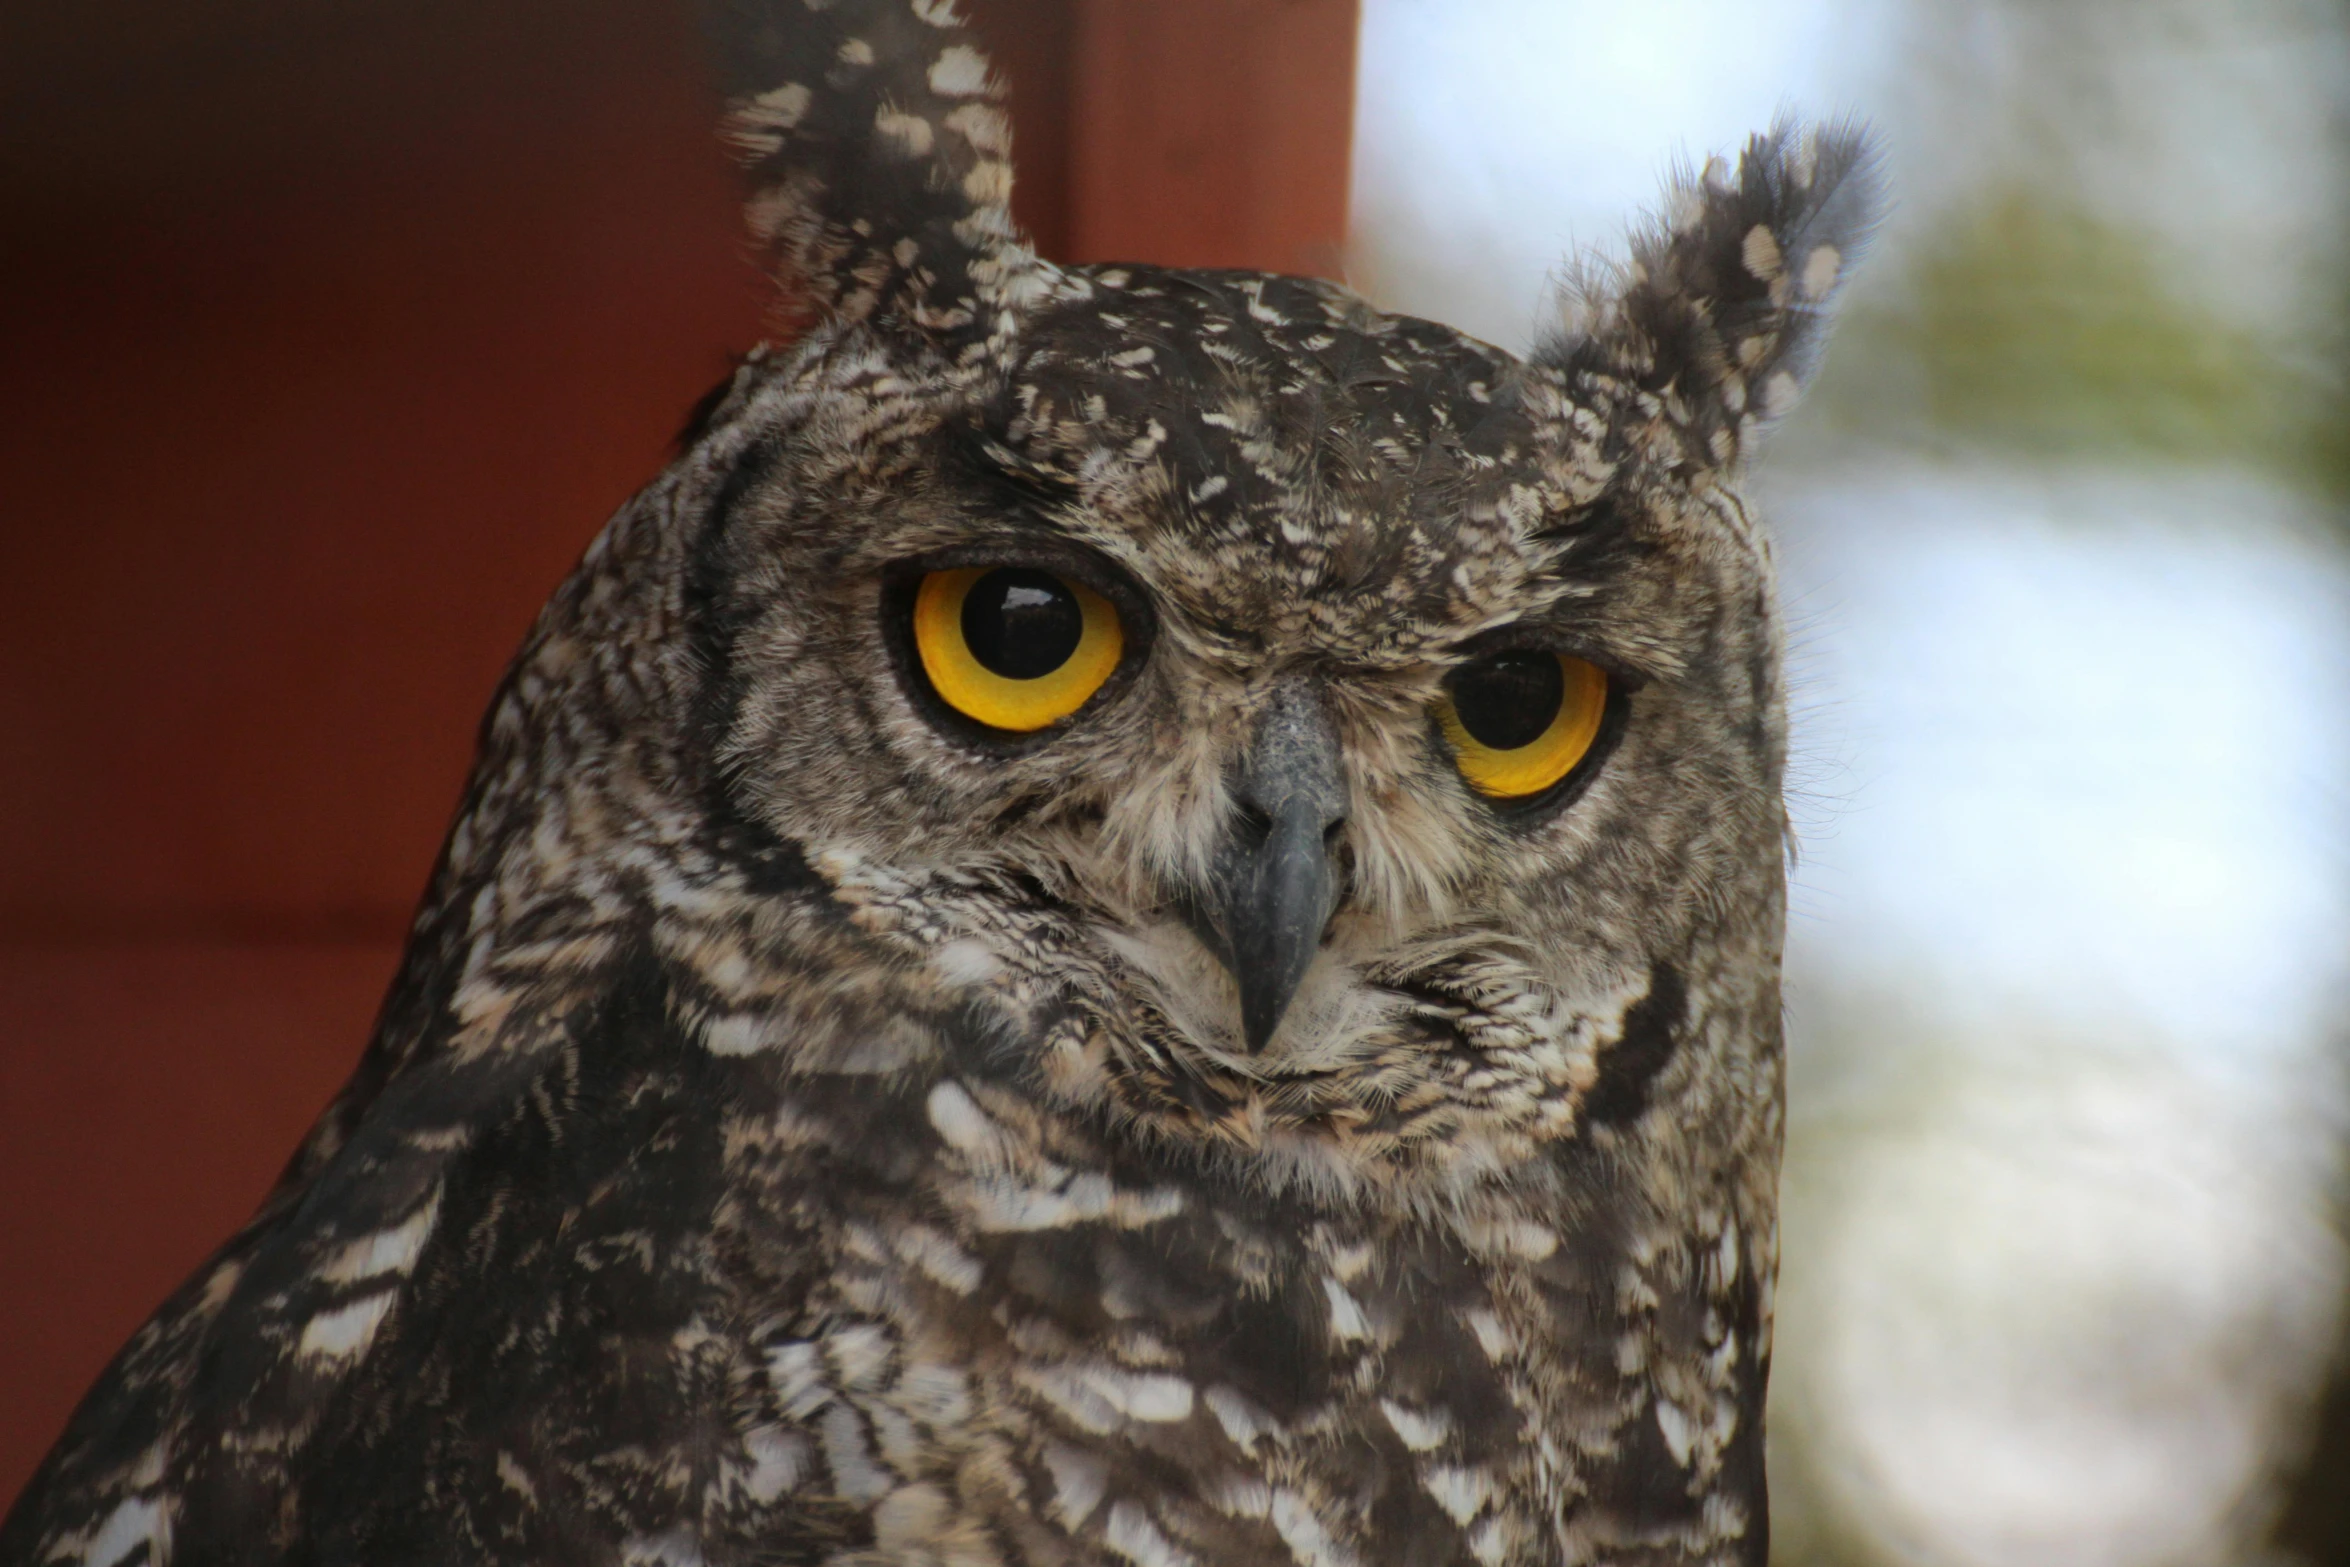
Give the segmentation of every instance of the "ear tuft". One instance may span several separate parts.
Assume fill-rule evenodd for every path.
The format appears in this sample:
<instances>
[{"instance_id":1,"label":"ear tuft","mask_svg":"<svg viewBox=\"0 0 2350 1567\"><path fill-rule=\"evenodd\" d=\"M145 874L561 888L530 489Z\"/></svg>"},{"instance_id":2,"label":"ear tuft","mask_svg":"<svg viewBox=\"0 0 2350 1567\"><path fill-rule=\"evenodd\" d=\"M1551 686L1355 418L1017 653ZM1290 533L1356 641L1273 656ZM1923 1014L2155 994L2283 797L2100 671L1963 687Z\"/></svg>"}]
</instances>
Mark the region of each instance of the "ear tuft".
<instances>
[{"instance_id":1,"label":"ear tuft","mask_svg":"<svg viewBox=\"0 0 2350 1567\"><path fill-rule=\"evenodd\" d=\"M1658 397L1671 417L1686 427L1708 463L1729 465L1747 458L1760 433L1792 408L1820 360L1835 300L1882 214L1881 164L1872 138L1854 123L1804 128L1784 119L1748 143L1735 172L1717 156L1697 176L1674 181L1662 221L1634 235L1629 262L1617 267L1588 263L1570 273L1558 291L1559 328L1535 350L1535 363L1628 382Z\"/></svg>"},{"instance_id":2,"label":"ear tuft","mask_svg":"<svg viewBox=\"0 0 2350 1567\"><path fill-rule=\"evenodd\" d=\"M957 348L1001 338L1019 307L1049 283L1053 270L1030 251L1009 216L1011 130L1002 86L950 0L704 0L730 103L722 135L749 174L748 219L791 303L836 320L876 320Z\"/></svg>"}]
</instances>

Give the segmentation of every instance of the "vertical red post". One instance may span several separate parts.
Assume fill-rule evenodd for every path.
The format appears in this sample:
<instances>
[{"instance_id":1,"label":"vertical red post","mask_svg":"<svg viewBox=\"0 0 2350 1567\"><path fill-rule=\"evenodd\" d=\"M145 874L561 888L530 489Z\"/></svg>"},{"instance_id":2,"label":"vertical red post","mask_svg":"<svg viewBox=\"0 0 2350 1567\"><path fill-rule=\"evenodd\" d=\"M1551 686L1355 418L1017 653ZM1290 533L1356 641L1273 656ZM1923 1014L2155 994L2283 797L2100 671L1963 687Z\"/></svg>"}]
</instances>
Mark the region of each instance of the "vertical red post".
<instances>
[{"instance_id":1,"label":"vertical red post","mask_svg":"<svg viewBox=\"0 0 2350 1567\"><path fill-rule=\"evenodd\" d=\"M1353 0L1078 0L1070 191L1072 259L1144 261L1170 265L1251 268L1336 278L1339 274L1345 236L1358 8Z\"/></svg>"}]
</instances>

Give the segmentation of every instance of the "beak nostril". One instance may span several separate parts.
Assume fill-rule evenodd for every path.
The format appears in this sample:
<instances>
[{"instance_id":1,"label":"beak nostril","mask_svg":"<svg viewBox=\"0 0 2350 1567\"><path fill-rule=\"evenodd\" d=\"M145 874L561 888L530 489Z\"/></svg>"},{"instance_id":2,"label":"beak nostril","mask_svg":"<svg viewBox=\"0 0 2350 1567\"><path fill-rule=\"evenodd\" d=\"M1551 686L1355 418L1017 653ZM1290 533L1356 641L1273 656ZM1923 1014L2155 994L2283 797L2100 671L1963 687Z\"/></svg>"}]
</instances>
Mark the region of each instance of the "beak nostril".
<instances>
[{"instance_id":1,"label":"beak nostril","mask_svg":"<svg viewBox=\"0 0 2350 1567\"><path fill-rule=\"evenodd\" d=\"M1323 834L1323 842L1326 849L1334 850L1339 847L1343 830L1346 825L1346 817L1340 816L1330 822L1325 828Z\"/></svg>"}]
</instances>

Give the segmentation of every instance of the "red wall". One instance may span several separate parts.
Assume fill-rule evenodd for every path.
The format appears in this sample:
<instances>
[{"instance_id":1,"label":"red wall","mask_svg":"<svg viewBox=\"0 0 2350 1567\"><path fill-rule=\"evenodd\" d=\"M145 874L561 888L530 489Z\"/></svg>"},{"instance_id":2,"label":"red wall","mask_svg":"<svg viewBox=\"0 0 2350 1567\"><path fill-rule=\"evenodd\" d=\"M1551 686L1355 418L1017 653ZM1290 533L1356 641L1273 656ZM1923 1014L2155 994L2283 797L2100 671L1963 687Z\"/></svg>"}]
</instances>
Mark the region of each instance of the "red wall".
<instances>
[{"instance_id":1,"label":"red wall","mask_svg":"<svg viewBox=\"0 0 2350 1567\"><path fill-rule=\"evenodd\" d=\"M684 0L81 0L0 18L0 1497L12 1497L95 1372L159 1299L249 1210L358 1052L463 776L478 712L535 609L606 515L657 469L684 410L760 332L760 314ZM1014 87L1022 217L1048 254L1334 272L1343 233L1353 0L992 0L971 5Z\"/></svg>"}]
</instances>

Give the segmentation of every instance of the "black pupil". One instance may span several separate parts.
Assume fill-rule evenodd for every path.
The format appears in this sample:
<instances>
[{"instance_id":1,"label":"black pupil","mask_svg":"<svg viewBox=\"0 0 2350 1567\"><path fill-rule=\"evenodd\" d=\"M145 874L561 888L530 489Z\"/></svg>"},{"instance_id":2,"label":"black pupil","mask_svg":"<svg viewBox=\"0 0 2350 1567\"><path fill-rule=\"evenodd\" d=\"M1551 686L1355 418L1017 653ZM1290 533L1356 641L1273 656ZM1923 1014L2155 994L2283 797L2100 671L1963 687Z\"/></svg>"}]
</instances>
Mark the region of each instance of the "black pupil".
<instances>
[{"instance_id":1,"label":"black pupil","mask_svg":"<svg viewBox=\"0 0 2350 1567\"><path fill-rule=\"evenodd\" d=\"M1006 567L991 570L972 585L961 609L961 627L968 647L980 665L1003 678L1021 680L1040 678L1063 666L1075 652L1083 634L1083 612L1073 592L1055 576L1035 569Z\"/></svg>"},{"instance_id":2,"label":"black pupil","mask_svg":"<svg viewBox=\"0 0 2350 1567\"><path fill-rule=\"evenodd\" d=\"M1494 750L1515 750L1531 743L1547 729L1559 711L1564 695L1564 676L1559 657L1540 651L1503 651L1456 672L1449 681L1454 709L1469 736Z\"/></svg>"}]
</instances>

